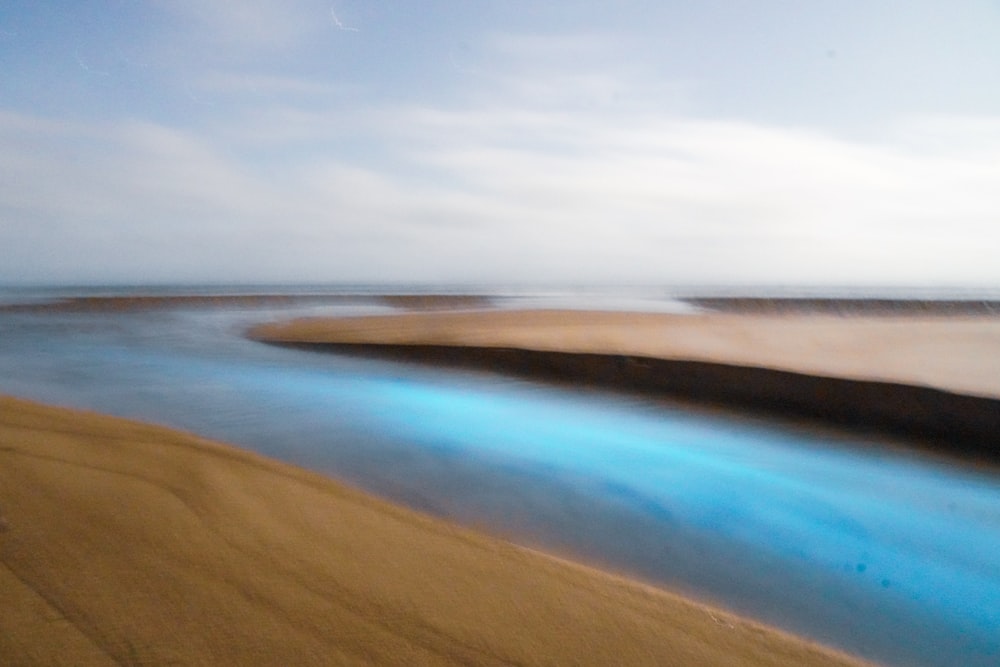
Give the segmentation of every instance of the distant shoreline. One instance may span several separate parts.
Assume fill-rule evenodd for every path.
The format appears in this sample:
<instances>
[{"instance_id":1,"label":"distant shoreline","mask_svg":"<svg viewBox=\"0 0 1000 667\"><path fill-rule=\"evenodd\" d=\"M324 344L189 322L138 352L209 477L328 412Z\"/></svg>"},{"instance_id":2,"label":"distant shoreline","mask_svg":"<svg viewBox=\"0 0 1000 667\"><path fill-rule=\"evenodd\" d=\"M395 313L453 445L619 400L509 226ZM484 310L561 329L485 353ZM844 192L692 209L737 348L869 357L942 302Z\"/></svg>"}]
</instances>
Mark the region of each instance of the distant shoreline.
<instances>
[{"instance_id":1,"label":"distant shoreline","mask_svg":"<svg viewBox=\"0 0 1000 667\"><path fill-rule=\"evenodd\" d=\"M186 307L197 308L333 305L377 302L384 305L415 310L444 308L487 307L492 297L482 295L420 294L296 294L262 293L235 295L175 295L85 296L58 297L48 301L31 301L23 303L0 304L0 312L40 313L49 312L124 312Z\"/></svg>"},{"instance_id":2,"label":"distant shoreline","mask_svg":"<svg viewBox=\"0 0 1000 667\"><path fill-rule=\"evenodd\" d=\"M243 307L333 305L372 303L409 310L487 309L507 300L515 309L519 299L535 299L538 295L485 291L412 293L408 292L324 291L316 290L283 292L279 290L242 293L192 293L156 294L130 293L126 294L23 296L13 303L0 303L0 312L83 312L96 311L125 312L171 308ZM923 296L906 297L776 296L699 296L663 294L661 298L646 294L642 297L648 304L679 302L708 312L767 315L797 314L820 314L844 316L896 317L901 316L1000 316L1000 298L930 298ZM603 305L613 304L617 296L583 293L577 294L570 291L565 294L582 304L576 310L603 310L602 306L587 306L588 299ZM619 297L632 305L636 302L624 292Z\"/></svg>"},{"instance_id":3,"label":"distant shoreline","mask_svg":"<svg viewBox=\"0 0 1000 667\"><path fill-rule=\"evenodd\" d=\"M827 314L843 316L964 316L980 315L1000 317L1000 300L978 299L936 299L916 298L908 299L875 297L869 298L773 297L692 297L681 300L692 305L714 311L747 314Z\"/></svg>"}]
</instances>

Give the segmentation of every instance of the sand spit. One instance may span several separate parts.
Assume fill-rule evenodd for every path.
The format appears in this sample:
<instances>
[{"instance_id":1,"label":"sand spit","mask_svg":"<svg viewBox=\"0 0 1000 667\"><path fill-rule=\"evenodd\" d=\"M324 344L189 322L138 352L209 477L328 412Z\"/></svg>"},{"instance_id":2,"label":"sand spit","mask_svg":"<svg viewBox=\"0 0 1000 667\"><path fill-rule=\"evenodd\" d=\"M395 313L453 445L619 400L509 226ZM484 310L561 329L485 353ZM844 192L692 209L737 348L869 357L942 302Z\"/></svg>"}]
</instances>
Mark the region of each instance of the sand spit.
<instances>
[{"instance_id":1,"label":"sand spit","mask_svg":"<svg viewBox=\"0 0 1000 667\"><path fill-rule=\"evenodd\" d=\"M393 506L300 469L164 428L0 397L0 633L0 663L22 665L74 664L233 665L427 664L838 665L861 664L835 652L664 592L502 542Z\"/></svg>"},{"instance_id":2,"label":"sand spit","mask_svg":"<svg viewBox=\"0 0 1000 667\"><path fill-rule=\"evenodd\" d=\"M491 301L490 297L474 295L430 294L402 294L396 295L346 294L262 294L178 295L92 296L59 298L53 301L20 303L0 305L0 312L42 313L47 312L77 313L82 312L127 312L174 308L271 307L358 304L380 303L388 306L416 310L432 309L441 310L487 307Z\"/></svg>"},{"instance_id":3,"label":"sand spit","mask_svg":"<svg viewBox=\"0 0 1000 667\"><path fill-rule=\"evenodd\" d=\"M624 389L656 392L702 401L764 411L910 438L953 454L996 462L1000 455L1000 317L840 317L829 315L645 314L569 311L485 311L476 313L416 313L365 318L311 319L258 326L249 335L273 343L334 347L342 350L485 367L550 378L590 382Z\"/></svg>"},{"instance_id":4,"label":"sand spit","mask_svg":"<svg viewBox=\"0 0 1000 667\"><path fill-rule=\"evenodd\" d=\"M877 298L820 298L798 297L698 297L683 299L689 304L715 311L748 314L768 315L783 314L819 314L849 316L874 316L883 317L906 316L1000 316L1000 301L985 299L903 299Z\"/></svg>"}]
</instances>

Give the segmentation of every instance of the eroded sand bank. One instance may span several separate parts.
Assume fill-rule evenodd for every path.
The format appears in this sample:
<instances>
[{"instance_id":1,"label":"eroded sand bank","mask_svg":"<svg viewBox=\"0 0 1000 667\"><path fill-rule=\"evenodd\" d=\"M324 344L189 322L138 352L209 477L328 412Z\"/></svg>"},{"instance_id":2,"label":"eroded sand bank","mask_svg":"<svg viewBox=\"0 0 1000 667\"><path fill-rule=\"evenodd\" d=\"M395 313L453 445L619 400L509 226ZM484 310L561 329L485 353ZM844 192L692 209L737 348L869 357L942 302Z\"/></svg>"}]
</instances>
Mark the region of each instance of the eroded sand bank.
<instances>
[{"instance_id":1,"label":"eroded sand bank","mask_svg":"<svg viewBox=\"0 0 1000 667\"><path fill-rule=\"evenodd\" d=\"M280 341L411 344L469 345L685 359L774 368L813 374L931 386L961 393L1000 397L1000 317L844 317L816 315L763 316L728 314L685 315L576 311L483 311L477 312L421 313L336 319L318 318L263 325L251 332L257 338Z\"/></svg>"},{"instance_id":2,"label":"eroded sand bank","mask_svg":"<svg viewBox=\"0 0 1000 667\"><path fill-rule=\"evenodd\" d=\"M0 397L0 663L21 664L478 664L835 665L858 664L841 655L670 594L523 549L387 504L295 467L167 429Z\"/></svg>"}]
</instances>

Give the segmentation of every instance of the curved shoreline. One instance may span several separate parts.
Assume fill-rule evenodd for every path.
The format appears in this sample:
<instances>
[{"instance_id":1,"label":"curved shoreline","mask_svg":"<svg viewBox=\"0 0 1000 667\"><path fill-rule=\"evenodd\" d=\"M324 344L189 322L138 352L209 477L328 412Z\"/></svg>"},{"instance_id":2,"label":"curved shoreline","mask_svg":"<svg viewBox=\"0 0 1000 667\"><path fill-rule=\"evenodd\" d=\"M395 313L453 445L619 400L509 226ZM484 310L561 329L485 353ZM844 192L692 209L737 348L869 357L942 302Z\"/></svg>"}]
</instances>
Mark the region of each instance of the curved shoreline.
<instances>
[{"instance_id":1,"label":"curved shoreline","mask_svg":"<svg viewBox=\"0 0 1000 667\"><path fill-rule=\"evenodd\" d=\"M909 369L882 364L865 347L872 330L886 338L877 342L898 352L910 339L918 351L930 354L948 344L948 320L896 319L891 322L814 317L780 318L723 315L673 316L547 311L484 311L476 313L430 313L336 319L310 319L256 326L247 335L257 340L278 345L487 369L550 380L582 383L815 422L876 435L889 435L934 452L977 462L1000 463L1000 393L987 380L978 384L980 395L961 390L968 384L960 364L926 375L935 384L917 382ZM781 350L781 342L768 339L785 327L793 336L816 335L826 327L835 332L830 341L806 341L805 353ZM997 319L960 323L987 327L986 351L1000 341ZM974 349L958 359L964 365L976 364L975 353ZM919 326L934 330L935 337L918 338Z\"/></svg>"},{"instance_id":2,"label":"curved shoreline","mask_svg":"<svg viewBox=\"0 0 1000 667\"><path fill-rule=\"evenodd\" d=\"M395 506L296 467L170 429L0 396L0 605L0 661L12 664L391 664L740 664L779 667L868 664L833 650L679 596L514 545Z\"/></svg>"}]
</instances>

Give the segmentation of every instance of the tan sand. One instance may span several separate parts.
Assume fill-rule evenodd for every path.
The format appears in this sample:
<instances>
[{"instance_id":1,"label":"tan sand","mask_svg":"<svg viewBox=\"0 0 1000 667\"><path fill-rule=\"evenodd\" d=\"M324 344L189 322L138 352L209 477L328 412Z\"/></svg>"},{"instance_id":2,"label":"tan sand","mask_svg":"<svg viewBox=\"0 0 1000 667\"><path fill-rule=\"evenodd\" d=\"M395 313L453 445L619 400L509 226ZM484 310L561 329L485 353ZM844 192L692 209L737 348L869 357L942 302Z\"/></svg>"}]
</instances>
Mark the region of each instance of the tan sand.
<instances>
[{"instance_id":1,"label":"tan sand","mask_svg":"<svg viewBox=\"0 0 1000 667\"><path fill-rule=\"evenodd\" d=\"M187 665L432 664L827 665L859 664L841 655L685 599L464 530L375 499L295 467L167 429L0 397L0 664L21 665Z\"/></svg>"},{"instance_id":2,"label":"tan sand","mask_svg":"<svg viewBox=\"0 0 1000 667\"><path fill-rule=\"evenodd\" d=\"M703 361L786 370L802 373L861 380L877 380L932 387L963 394L1000 398L1000 317L864 316L846 318L828 315L783 315L708 314L686 315L567 311L488 311L480 312L422 313L343 319L309 319L259 326L250 335L264 340L292 342L456 345L522 348L536 350L617 354Z\"/></svg>"}]
</instances>

